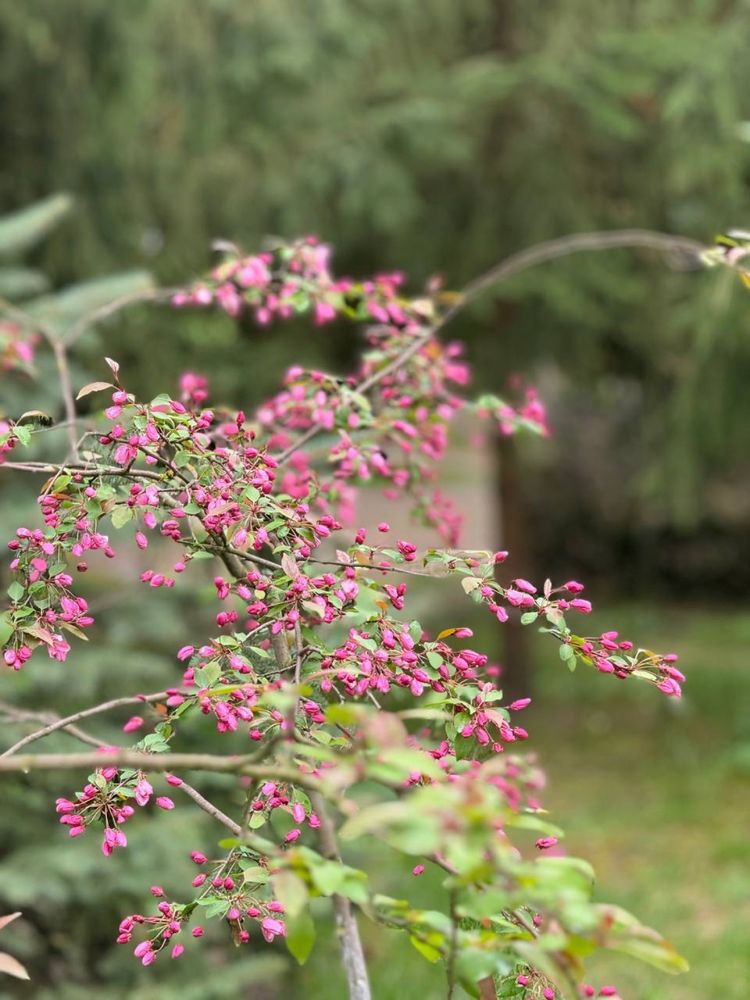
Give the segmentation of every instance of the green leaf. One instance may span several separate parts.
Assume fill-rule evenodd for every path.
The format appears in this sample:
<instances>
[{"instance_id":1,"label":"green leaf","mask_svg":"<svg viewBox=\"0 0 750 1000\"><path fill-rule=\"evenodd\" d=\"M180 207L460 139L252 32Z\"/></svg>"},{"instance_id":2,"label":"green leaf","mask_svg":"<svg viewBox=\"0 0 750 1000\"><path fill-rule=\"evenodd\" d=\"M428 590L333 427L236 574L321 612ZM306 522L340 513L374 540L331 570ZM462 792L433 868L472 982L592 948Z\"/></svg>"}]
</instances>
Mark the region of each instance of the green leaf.
<instances>
[{"instance_id":1,"label":"green leaf","mask_svg":"<svg viewBox=\"0 0 750 1000\"><path fill-rule=\"evenodd\" d=\"M0 272L0 297L13 301L40 294L46 291L49 286L48 280L43 273L33 269L18 267L1 267Z\"/></svg>"},{"instance_id":2,"label":"green leaf","mask_svg":"<svg viewBox=\"0 0 750 1000\"><path fill-rule=\"evenodd\" d=\"M308 890L303 880L293 872L284 868L273 877L272 882L275 896L280 900L288 917L295 918L304 910L308 902Z\"/></svg>"},{"instance_id":3,"label":"green leaf","mask_svg":"<svg viewBox=\"0 0 750 1000\"><path fill-rule=\"evenodd\" d=\"M25 592L23 587L20 582L14 580L7 589L8 596L13 603L18 603L23 597Z\"/></svg>"},{"instance_id":4,"label":"green leaf","mask_svg":"<svg viewBox=\"0 0 750 1000\"><path fill-rule=\"evenodd\" d=\"M319 893L324 896L330 896L334 894L340 894L354 902L362 905L368 901L367 878L366 873L348 866L339 861L326 859L309 849L304 848L299 851L306 863L311 881Z\"/></svg>"},{"instance_id":5,"label":"green leaf","mask_svg":"<svg viewBox=\"0 0 750 1000\"><path fill-rule=\"evenodd\" d=\"M4 646L14 631L14 627L7 612L0 616L0 646Z\"/></svg>"},{"instance_id":6,"label":"green leaf","mask_svg":"<svg viewBox=\"0 0 750 1000\"><path fill-rule=\"evenodd\" d=\"M125 296L147 291L154 287L150 274L144 271L133 271L120 273L75 284L58 293L44 296L25 305L25 311L60 331L64 331L89 314Z\"/></svg>"},{"instance_id":7,"label":"green leaf","mask_svg":"<svg viewBox=\"0 0 750 1000\"><path fill-rule=\"evenodd\" d=\"M58 193L21 210L0 218L0 255L5 257L19 256L43 239L61 220L68 212L72 205L72 197L63 193Z\"/></svg>"},{"instance_id":8,"label":"green leaf","mask_svg":"<svg viewBox=\"0 0 750 1000\"><path fill-rule=\"evenodd\" d=\"M424 957L433 964L439 961L442 955L441 951L426 941L420 938L410 934L409 940L413 947Z\"/></svg>"},{"instance_id":9,"label":"green leaf","mask_svg":"<svg viewBox=\"0 0 750 1000\"><path fill-rule=\"evenodd\" d=\"M24 447L28 446L31 440L31 429L27 426L16 424L13 428L13 433Z\"/></svg>"},{"instance_id":10,"label":"green leaf","mask_svg":"<svg viewBox=\"0 0 750 1000\"><path fill-rule=\"evenodd\" d=\"M115 529L120 529L133 518L133 510L124 505L116 507L113 511L110 518L112 525Z\"/></svg>"},{"instance_id":11,"label":"green leaf","mask_svg":"<svg viewBox=\"0 0 750 1000\"><path fill-rule=\"evenodd\" d=\"M523 613L520 617L520 623L524 625L530 624L537 620L538 613L534 611Z\"/></svg>"},{"instance_id":12,"label":"green leaf","mask_svg":"<svg viewBox=\"0 0 750 1000\"><path fill-rule=\"evenodd\" d=\"M626 954L671 974L679 974L689 970L689 963L657 931L641 924L632 914L618 906L604 904L596 907L609 927L604 942L606 948Z\"/></svg>"},{"instance_id":13,"label":"green leaf","mask_svg":"<svg viewBox=\"0 0 750 1000\"><path fill-rule=\"evenodd\" d=\"M221 674L221 668L219 663L215 661L210 661L205 667L194 670L194 677L196 685L200 688L210 688L219 678Z\"/></svg>"},{"instance_id":14,"label":"green leaf","mask_svg":"<svg viewBox=\"0 0 750 1000\"><path fill-rule=\"evenodd\" d=\"M287 949L300 965L304 965L311 953L315 942L316 934L314 922L308 910L305 910L294 917L285 919L286 931L285 941Z\"/></svg>"}]
</instances>

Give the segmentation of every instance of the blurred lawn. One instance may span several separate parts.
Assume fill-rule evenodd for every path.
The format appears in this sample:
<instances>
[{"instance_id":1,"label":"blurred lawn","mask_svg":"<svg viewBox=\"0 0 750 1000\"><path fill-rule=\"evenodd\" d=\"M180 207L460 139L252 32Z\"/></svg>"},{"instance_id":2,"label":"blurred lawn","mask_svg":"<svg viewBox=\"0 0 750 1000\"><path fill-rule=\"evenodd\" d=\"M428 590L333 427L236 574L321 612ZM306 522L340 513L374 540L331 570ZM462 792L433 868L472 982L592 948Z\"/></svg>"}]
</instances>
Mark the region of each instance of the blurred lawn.
<instances>
[{"instance_id":1,"label":"blurred lawn","mask_svg":"<svg viewBox=\"0 0 750 1000\"><path fill-rule=\"evenodd\" d=\"M598 875L597 898L621 904L666 935L691 962L691 973L675 978L613 953L590 962L591 981L615 983L627 1000L748 1000L750 992L750 612L679 607L625 606L592 615L592 630L618 627L622 634L661 651L676 650L688 681L683 702L673 703L648 686L578 670L572 677L557 659L556 648L542 637L534 640L538 684L534 702L524 720L550 780L544 799L554 818L568 832L567 849L593 862ZM446 994L442 969L428 966L402 937L366 930L376 1000L399 1000L408 993L423 1000L442 1000ZM296 977L294 996L338 1000L345 995L332 950L321 950ZM440 874L428 872L410 884L410 897L426 905L440 896ZM378 888L398 895L398 881L409 869L387 869L393 860L384 856ZM486 634L476 636L476 648L488 648L494 639L491 621Z\"/></svg>"}]
</instances>

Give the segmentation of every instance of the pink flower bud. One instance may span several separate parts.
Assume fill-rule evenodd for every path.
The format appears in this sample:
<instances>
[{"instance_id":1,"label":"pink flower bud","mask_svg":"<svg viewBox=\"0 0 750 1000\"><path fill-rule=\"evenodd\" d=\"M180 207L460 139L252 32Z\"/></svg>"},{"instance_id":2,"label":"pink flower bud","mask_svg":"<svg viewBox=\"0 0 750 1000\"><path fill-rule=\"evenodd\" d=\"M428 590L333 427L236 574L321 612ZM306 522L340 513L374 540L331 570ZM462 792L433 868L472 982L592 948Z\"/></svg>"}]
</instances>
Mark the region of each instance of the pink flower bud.
<instances>
[{"instance_id":1,"label":"pink flower bud","mask_svg":"<svg viewBox=\"0 0 750 1000\"><path fill-rule=\"evenodd\" d=\"M592 609L592 605L590 601L580 598L576 598L570 601L570 607L573 608L581 613L586 614L590 613Z\"/></svg>"},{"instance_id":2,"label":"pink flower bud","mask_svg":"<svg viewBox=\"0 0 750 1000\"><path fill-rule=\"evenodd\" d=\"M558 838L551 836L538 839L535 845L539 850L545 850L554 847L558 842Z\"/></svg>"},{"instance_id":3,"label":"pink flower bud","mask_svg":"<svg viewBox=\"0 0 750 1000\"><path fill-rule=\"evenodd\" d=\"M160 796L156 798L156 803L160 808L168 811L174 809L174 803L169 797L165 796Z\"/></svg>"},{"instance_id":4,"label":"pink flower bud","mask_svg":"<svg viewBox=\"0 0 750 1000\"><path fill-rule=\"evenodd\" d=\"M509 706L511 710L518 711L523 709L527 707L531 703L532 699L530 698L523 698L517 700L513 702Z\"/></svg>"}]
</instances>

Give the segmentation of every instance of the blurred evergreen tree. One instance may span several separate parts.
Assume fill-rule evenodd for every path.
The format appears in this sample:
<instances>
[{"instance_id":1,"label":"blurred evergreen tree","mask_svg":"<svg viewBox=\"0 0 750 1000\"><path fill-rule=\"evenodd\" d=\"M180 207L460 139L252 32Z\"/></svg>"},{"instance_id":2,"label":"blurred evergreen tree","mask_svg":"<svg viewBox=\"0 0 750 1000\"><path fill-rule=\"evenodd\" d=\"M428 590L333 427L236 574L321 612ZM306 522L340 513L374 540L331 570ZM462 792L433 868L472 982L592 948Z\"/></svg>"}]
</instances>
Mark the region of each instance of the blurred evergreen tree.
<instances>
[{"instance_id":1,"label":"blurred evergreen tree","mask_svg":"<svg viewBox=\"0 0 750 1000\"><path fill-rule=\"evenodd\" d=\"M750 24L745 3L725 0L634 0L609 6L592 0L514 3L509 0L431 0L417 5L396 0L277 0L249 4L238 0L146 0L118 6L103 0L30 0L0 8L6 55L0 68L0 138L10 167L0 177L0 203L13 208L60 186L77 194L82 208L37 257L55 279L67 281L117 267L145 265L169 283L203 268L210 239L220 236L253 246L267 233L317 232L336 243L341 268L358 271L405 263L417 283L439 270L453 287L521 246L573 231L644 225L709 240L717 227L746 223L750 145L747 141ZM482 380L496 388L510 371L542 360L588 387L584 409L592 419L603 398L637 394L628 441L646 457L627 487L631 521L684 528L726 505L722 473L744 457L745 373L750 365L750 347L730 276L668 274L653 255L616 252L572 258L518 278L461 324ZM220 370L218 391L246 397L247 370L260 355L271 363L253 366L254 382L294 353L301 342L264 335L243 338L238 365L234 332L226 323L164 318L170 366L208 364ZM621 532L630 530L603 484L617 475L614 462L594 487L590 515ZM140 363L140 328L133 319L113 341L131 370ZM305 339L308 361L349 352L348 337ZM146 389L155 389L153 368L140 370ZM97 340L89 339L91 360L100 354Z\"/></svg>"}]
</instances>

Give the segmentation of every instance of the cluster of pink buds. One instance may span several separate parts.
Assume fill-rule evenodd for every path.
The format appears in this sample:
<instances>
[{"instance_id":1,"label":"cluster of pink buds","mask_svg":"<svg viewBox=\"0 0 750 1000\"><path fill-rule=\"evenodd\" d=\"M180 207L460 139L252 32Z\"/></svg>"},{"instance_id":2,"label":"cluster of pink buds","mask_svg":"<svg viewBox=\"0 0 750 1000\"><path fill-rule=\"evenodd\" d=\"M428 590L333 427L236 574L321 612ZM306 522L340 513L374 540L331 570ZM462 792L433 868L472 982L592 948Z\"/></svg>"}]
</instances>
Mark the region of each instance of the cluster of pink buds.
<instances>
[{"instance_id":1,"label":"cluster of pink buds","mask_svg":"<svg viewBox=\"0 0 750 1000\"><path fill-rule=\"evenodd\" d=\"M60 630L77 633L93 624L86 600L71 591L73 580L67 571L64 559L67 551L78 557L86 550L100 548L110 552L107 537L89 532L87 522L79 522L80 534L73 533L54 536L37 529L19 528L7 546L12 554L10 568L24 580L25 585L18 582L13 583L9 591L12 603L10 613L16 625L15 638L5 652L5 663L18 670L29 657L29 651L35 645L44 644L51 659L66 660L70 647Z\"/></svg>"},{"instance_id":2,"label":"cluster of pink buds","mask_svg":"<svg viewBox=\"0 0 750 1000\"><path fill-rule=\"evenodd\" d=\"M181 394L181 401L185 404L194 407L202 407L208 399L209 394L208 383L208 379L202 375L190 372L185 372L180 377L179 383Z\"/></svg>"},{"instance_id":3,"label":"cluster of pink buds","mask_svg":"<svg viewBox=\"0 0 750 1000\"><path fill-rule=\"evenodd\" d=\"M176 960L184 951L184 946L180 943L172 943L172 939L183 930L184 921L183 914L186 908L163 899L157 904L157 915L145 916L141 914L134 914L124 918L119 925L118 944L126 944L131 942L134 930L138 927L145 929L150 936L135 947L134 953L144 966L152 965L160 952L171 945L171 957ZM155 898L164 897L164 890L159 886L153 886L150 891ZM202 928L196 925L192 933L194 937L202 937Z\"/></svg>"},{"instance_id":4,"label":"cluster of pink buds","mask_svg":"<svg viewBox=\"0 0 750 1000\"><path fill-rule=\"evenodd\" d=\"M8 457L15 447L19 438L14 434L12 426L8 421L0 419L0 465L7 461Z\"/></svg>"},{"instance_id":5,"label":"cluster of pink buds","mask_svg":"<svg viewBox=\"0 0 750 1000\"><path fill-rule=\"evenodd\" d=\"M410 302L399 299L397 292L403 278L400 274L378 275L371 281L357 283L347 278L335 279L330 270L330 247L311 236L285 245L279 245L259 254L243 257L233 249L208 278L175 295L171 301L175 307L192 306L204 307L214 304L232 316L236 316L246 309L251 309L257 324L266 325L276 319L287 319L300 312L311 311L317 326L333 321L338 315L354 316L375 322L408 325Z\"/></svg>"},{"instance_id":6,"label":"cluster of pink buds","mask_svg":"<svg viewBox=\"0 0 750 1000\"><path fill-rule=\"evenodd\" d=\"M311 829L317 829L320 825L320 821L317 815L309 808L309 804L298 799L293 799L291 790L286 786L270 781L264 783L256 796L250 803L250 809L254 819L251 820L251 827L256 827L269 819L274 810L281 809L290 814L296 825L285 834L284 842L291 845L301 836L303 824L307 823Z\"/></svg>"},{"instance_id":7,"label":"cluster of pink buds","mask_svg":"<svg viewBox=\"0 0 750 1000\"><path fill-rule=\"evenodd\" d=\"M501 622L508 621L507 608L498 603L498 598L522 612L522 623L528 624L540 618L547 620L552 627L549 631L563 642L562 658L572 661L579 657L590 663L603 673L609 673L622 680L635 675L650 681L669 697L680 697L685 676L675 665L678 657L673 653L659 654L646 650L635 649L632 641L619 639L617 631L605 631L599 636L581 638L572 634L564 624L563 613L571 610L586 615L592 612L592 602L579 596L585 587L574 579L556 588L547 580L541 595L531 582L518 578L507 589L490 580L477 581L475 592ZM556 594L574 595L555 597Z\"/></svg>"},{"instance_id":8,"label":"cluster of pink buds","mask_svg":"<svg viewBox=\"0 0 750 1000\"><path fill-rule=\"evenodd\" d=\"M82 836L90 825L104 826L102 853L109 857L116 847L127 847L127 838L120 827L136 813L131 801L142 807L148 805L154 793L152 785L142 772L121 774L116 767L106 766L97 770L92 778L76 796L75 800L60 798L56 799L56 811L60 816L59 822L69 828L69 836L74 837ZM174 809L174 802L167 796L156 796L155 804L165 810ZM183 782L170 774L167 778L168 783L178 785ZM103 747L102 752L117 748Z\"/></svg>"},{"instance_id":9,"label":"cluster of pink buds","mask_svg":"<svg viewBox=\"0 0 750 1000\"><path fill-rule=\"evenodd\" d=\"M497 703L503 695L491 682L481 682L471 710L471 718L459 729L459 735L465 739L475 738L482 747L491 744L494 753L502 752L504 744L527 739L529 734L523 727L510 725L508 710L497 707ZM466 713L466 706L461 711ZM516 701L516 709L520 705Z\"/></svg>"},{"instance_id":10,"label":"cluster of pink buds","mask_svg":"<svg viewBox=\"0 0 750 1000\"><path fill-rule=\"evenodd\" d=\"M522 1000L558 1000L560 994L542 975L534 970L530 969L518 975L515 982L519 986L528 988L529 992L524 992ZM581 984L578 989L582 997L589 998L597 997L621 1000L615 986L603 986L597 991L593 986L586 984Z\"/></svg>"},{"instance_id":11,"label":"cluster of pink buds","mask_svg":"<svg viewBox=\"0 0 750 1000\"><path fill-rule=\"evenodd\" d=\"M545 437L551 434L546 407L540 398L536 389L532 387L526 387L520 402L514 405L493 395L482 396L475 405L475 411L478 416L490 419L497 423L500 433L505 436L510 436L521 430L526 430ZM515 388L520 390L520 385L516 384Z\"/></svg>"}]
</instances>

